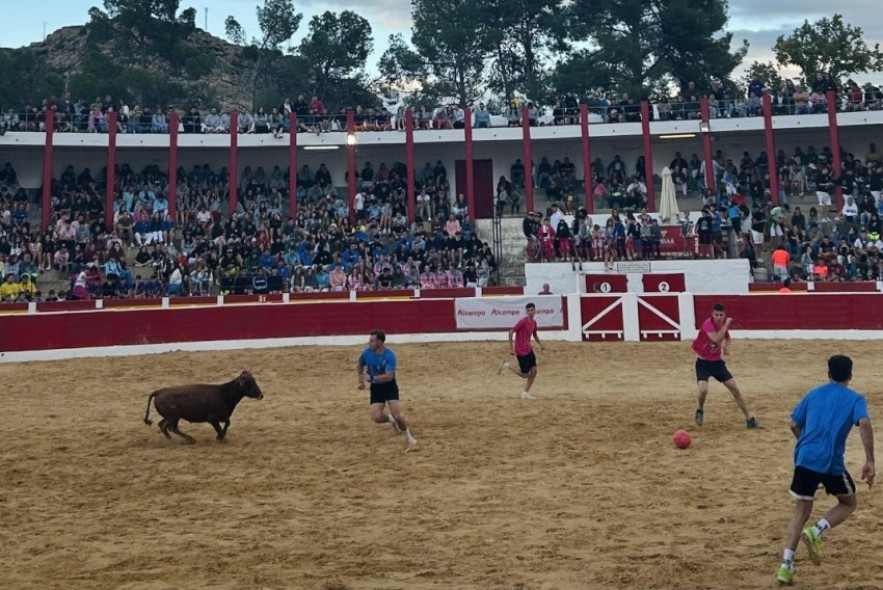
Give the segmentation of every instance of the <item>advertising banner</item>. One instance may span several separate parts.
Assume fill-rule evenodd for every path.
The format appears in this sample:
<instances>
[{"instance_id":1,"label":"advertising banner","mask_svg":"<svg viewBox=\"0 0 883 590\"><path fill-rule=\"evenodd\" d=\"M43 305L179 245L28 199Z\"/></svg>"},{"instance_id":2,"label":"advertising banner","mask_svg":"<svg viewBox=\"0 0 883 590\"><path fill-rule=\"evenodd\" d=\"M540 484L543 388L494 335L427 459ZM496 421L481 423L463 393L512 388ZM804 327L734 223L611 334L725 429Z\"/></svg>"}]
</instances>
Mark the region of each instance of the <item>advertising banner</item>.
<instances>
[{"instance_id":1,"label":"advertising banner","mask_svg":"<svg viewBox=\"0 0 883 590\"><path fill-rule=\"evenodd\" d=\"M681 227L676 224L671 226L661 226L661 230L662 236L660 246L660 250L663 255L684 254L692 256L696 245L694 236L683 236Z\"/></svg>"},{"instance_id":2,"label":"advertising banner","mask_svg":"<svg viewBox=\"0 0 883 590\"><path fill-rule=\"evenodd\" d=\"M457 329L467 330L474 329L493 329L508 330L520 319L526 316L525 305L530 302L535 303L537 312L535 318L539 328L564 328L563 300L560 296L546 295L547 296L523 297L460 298L455 299L454 307Z\"/></svg>"}]
</instances>

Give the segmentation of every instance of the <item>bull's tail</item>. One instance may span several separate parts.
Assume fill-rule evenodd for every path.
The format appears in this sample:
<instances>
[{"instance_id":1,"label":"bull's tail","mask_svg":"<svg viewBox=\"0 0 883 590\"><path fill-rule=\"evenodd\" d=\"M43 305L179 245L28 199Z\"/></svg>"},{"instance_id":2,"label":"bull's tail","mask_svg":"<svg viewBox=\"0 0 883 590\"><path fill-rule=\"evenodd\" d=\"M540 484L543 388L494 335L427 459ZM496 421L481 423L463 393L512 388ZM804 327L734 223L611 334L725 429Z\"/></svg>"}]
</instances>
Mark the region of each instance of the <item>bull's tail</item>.
<instances>
[{"instance_id":1,"label":"bull's tail","mask_svg":"<svg viewBox=\"0 0 883 590\"><path fill-rule=\"evenodd\" d=\"M145 425L151 426L152 422L149 418L150 408L151 410L151 404L153 400L157 393L154 392L149 395L147 402L147 407L144 419Z\"/></svg>"}]
</instances>

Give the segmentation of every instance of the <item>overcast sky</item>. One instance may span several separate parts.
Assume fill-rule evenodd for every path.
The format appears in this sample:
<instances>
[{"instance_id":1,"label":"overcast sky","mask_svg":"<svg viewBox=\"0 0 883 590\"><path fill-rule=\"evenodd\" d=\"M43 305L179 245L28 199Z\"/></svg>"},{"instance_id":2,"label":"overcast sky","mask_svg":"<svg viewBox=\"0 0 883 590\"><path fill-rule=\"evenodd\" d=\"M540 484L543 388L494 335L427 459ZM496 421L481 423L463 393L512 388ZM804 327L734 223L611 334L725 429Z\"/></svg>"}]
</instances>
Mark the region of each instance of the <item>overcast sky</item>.
<instances>
[{"instance_id":1,"label":"overcast sky","mask_svg":"<svg viewBox=\"0 0 883 590\"><path fill-rule=\"evenodd\" d=\"M744 65L755 61L774 61L771 49L778 35L790 33L805 20L813 22L825 16L830 17L833 9L843 14L845 22L863 27L868 45L883 41L883 11L874 9L871 2L856 2L843 5L829 0L731 0L730 5L730 28L736 40L747 39L751 46ZM60 27L86 23L90 6L103 6L102 0L51 0L40 4L38 9L27 3L7 1L3 2L3 19L7 26L0 28L0 47L19 47L41 40L45 32L50 33ZM305 15L294 44L305 34L310 17L325 10L339 12L348 8L368 19L373 26L375 51L367 63L372 70L385 48L388 35L401 32L409 39L410 15L410 0L308 0L295 2L296 9ZM262 4L263 0L181 0L181 8L192 7L197 9L197 25L220 37L224 37L224 21L228 15L234 15L250 36L258 31L255 7ZM857 80L883 83L883 74L856 75ZM784 75L797 75L798 71L782 69Z\"/></svg>"}]
</instances>

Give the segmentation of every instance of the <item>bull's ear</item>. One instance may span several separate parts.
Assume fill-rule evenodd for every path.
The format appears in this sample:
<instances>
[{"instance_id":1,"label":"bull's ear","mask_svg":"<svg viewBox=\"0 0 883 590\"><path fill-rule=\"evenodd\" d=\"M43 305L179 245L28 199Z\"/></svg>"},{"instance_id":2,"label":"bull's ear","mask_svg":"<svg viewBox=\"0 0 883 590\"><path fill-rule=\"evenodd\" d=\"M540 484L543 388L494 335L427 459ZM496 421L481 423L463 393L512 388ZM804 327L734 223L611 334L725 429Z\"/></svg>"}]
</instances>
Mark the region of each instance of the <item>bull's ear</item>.
<instances>
[{"instance_id":1,"label":"bull's ear","mask_svg":"<svg viewBox=\"0 0 883 590\"><path fill-rule=\"evenodd\" d=\"M240 374L240 379L245 379L251 377L251 373L249 371L245 370Z\"/></svg>"}]
</instances>

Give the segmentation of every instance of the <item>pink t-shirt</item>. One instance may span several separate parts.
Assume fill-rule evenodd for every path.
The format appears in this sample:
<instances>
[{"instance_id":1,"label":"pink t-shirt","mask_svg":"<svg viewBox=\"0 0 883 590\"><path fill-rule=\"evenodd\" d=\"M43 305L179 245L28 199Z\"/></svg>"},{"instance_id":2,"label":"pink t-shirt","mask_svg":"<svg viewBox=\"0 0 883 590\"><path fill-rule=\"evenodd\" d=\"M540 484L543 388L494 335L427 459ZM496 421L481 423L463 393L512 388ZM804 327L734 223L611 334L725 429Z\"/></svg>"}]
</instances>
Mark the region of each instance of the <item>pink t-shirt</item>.
<instances>
[{"instance_id":1,"label":"pink t-shirt","mask_svg":"<svg viewBox=\"0 0 883 590\"><path fill-rule=\"evenodd\" d=\"M712 341L709 334L717 332L719 328L710 316L702 325L696 338L693 342L692 347L699 357L704 360L715 361L721 360L721 355L722 351L721 347ZM730 337L728 332L725 337L728 341Z\"/></svg>"},{"instance_id":2,"label":"pink t-shirt","mask_svg":"<svg viewBox=\"0 0 883 590\"><path fill-rule=\"evenodd\" d=\"M527 355L532 351L531 338L536 330L537 326L537 322L528 317L524 317L516 323L512 330L515 336L514 346L516 355L521 356Z\"/></svg>"}]
</instances>

